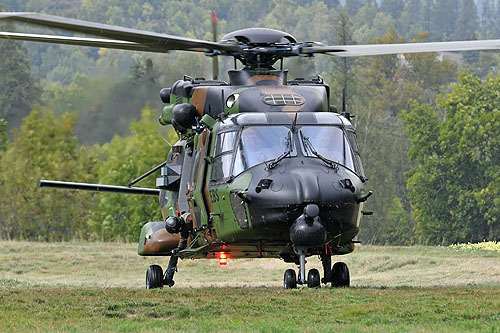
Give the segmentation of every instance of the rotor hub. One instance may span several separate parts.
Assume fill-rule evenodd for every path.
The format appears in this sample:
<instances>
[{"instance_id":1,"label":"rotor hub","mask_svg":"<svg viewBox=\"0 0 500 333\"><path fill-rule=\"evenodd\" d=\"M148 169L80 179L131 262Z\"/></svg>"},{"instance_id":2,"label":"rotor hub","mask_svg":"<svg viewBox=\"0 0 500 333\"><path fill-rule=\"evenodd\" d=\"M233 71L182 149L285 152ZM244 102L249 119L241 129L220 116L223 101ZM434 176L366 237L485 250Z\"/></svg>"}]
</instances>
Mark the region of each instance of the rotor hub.
<instances>
[{"instance_id":1,"label":"rotor hub","mask_svg":"<svg viewBox=\"0 0 500 333\"><path fill-rule=\"evenodd\" d=\"M249 28L235 31L224 36L221 41L223 43L239 43L242 49L232 55L244 65L246 69L261 69L272 70L275 62L281 59L293 50L293 46L297 44L297 40L291 34L278 30L263 28Z\"/></svg>"}]
</instances>

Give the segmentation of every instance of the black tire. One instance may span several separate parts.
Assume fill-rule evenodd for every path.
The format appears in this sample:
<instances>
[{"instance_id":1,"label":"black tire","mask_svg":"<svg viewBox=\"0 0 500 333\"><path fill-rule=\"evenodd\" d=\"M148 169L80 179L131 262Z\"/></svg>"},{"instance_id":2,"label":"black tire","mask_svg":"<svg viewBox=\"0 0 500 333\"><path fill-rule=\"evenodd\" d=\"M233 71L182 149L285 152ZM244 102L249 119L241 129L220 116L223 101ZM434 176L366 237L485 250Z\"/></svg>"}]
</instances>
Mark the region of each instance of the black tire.
<instances>
[{"instance_id":1,"label":"black tire","mask_svg":"<svg viewBox=\"0 0 500 333\"><path fill-rule=\"evenodd\" d=\"M148 267L146 274L146 289L150 289L161 288L163 287L163 272L162 268L158 265L152 265Z\"/></svg>"},{"instance_id":2,"label":"black tire","mask_svg":"<svg viewBox=\"0 0 500 333\"><path fill-rule=\"evenodd\" d=\"M320 287L320 274L318 270L316 269L310 269L308 273L307 284L308 288L316 288Z\"/></svg>"},{"instance_id":3,"label":"black tire","mask_svg":"<svg viewBox=\"0 0 500 333\"><path fill-rule=\"evenodd\" d=\"M332 274L333 278L332 285L334 287L349 287L350 285L350 276L348 266L343 262L338 262L333 265L332 270Z\"/></svg>"},{"instance_id":4,"label":"black tire","mask_svg":"<svg viewBox=\"0 0 500 333\"><path fill-rule=\"evenodd\" d=\"M284 289L295 289L297 286L296 272L292 269L288 269L285 271L284 278Z\"/></svg>"}]
</instances>

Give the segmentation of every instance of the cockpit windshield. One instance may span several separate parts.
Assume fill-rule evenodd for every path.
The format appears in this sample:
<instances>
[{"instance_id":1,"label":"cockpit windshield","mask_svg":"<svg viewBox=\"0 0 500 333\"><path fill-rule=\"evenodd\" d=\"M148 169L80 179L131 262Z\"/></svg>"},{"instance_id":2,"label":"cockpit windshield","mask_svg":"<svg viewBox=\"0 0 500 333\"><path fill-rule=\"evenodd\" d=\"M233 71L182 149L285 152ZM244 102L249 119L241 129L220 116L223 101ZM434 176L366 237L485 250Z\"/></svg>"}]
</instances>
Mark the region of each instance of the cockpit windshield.
<instances>
[{"instance_id":1,"label":"cockpit windshield","mask_svg":"<svg viewBox=\"0 0 500 333\"><path fill-rule=\"evenodd\" d=\"M301 146L304 155L307 156L314 157L315 155L313 151L305 144L304 140L308 140L313 148L318 154L327 159L334 162L339 163L351 169L354 169L353 164L351 151L348 143L341 128L334 126L304 126L300 128Z\"/></svg>"},{"instance_id":2,"label":"cockpit windshield","mask_svg":"<svg viewBox=\"0 0 500 333\"><path fill-rule=\"evenodd\" d=\"M241 131L240 138L235 149L236 155L234 164L233 175L237 175L243 171L255 165L268 161L273 160L285 153L289 151L289 156L296 156L296 151L293 140L292 134L290 129L284 126L251 126L245 128Z\"/></svg>"},{"instance_id":3,"label":"cockpit windshield","mask_svg":"<svg viewBox=\"0 0 500 333\"><path fill-rule=\"evenodd\" d=\"M239 127L226 128L217 134L214 153L212 173L212 180L215 181L237 176L255 165L266 163L267 167L271 169L280 165L285 158L297 156L301 156L320 159L327 165L333 167L337 164L341 164L352 170L359 171L359 167L353 165L353 150L341 126L329 125L258 125L246 125Z\"/></svg>"}]
</instances>

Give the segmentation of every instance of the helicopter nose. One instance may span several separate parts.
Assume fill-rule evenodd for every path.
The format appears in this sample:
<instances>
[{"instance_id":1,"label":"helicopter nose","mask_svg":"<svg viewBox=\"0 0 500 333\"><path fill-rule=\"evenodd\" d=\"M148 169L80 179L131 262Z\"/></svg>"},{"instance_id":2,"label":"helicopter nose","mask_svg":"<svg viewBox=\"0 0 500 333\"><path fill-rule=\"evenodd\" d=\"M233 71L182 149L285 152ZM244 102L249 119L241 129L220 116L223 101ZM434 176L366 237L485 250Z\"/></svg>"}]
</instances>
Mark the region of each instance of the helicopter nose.
<instances>
[{"instance_id":1,"label":"helicopter nose","mask_svg":"<svg viewBox=\"0 0 500 333\"><path fill-rule=\"evenodd\" d=\"M290 170L290 178L293 183L292 189L293 187L297 196L295 200L302 203L317 202L321 200L322 196L321 182L320 177L321 175L315 172L311 172L310 170L296 169Z\"/></svg>"},{"instance_id":2,"label":"helicopter nose","mask_svg":"<svg viewBox=\"0 0 500 333\"><path fill-rule=\"evenodd\" d=\"M337 169L326 166L320 160L296 158L282 161L281 165L271 171L264 169L254 171L254 178L248 188L248 196L252 198L248 206L252 226L257 229L270 230L274 228L288 228L296 222L305 207L311 204L318 205L320 222L328 231L341 221L350 221L358 205L357 197L359 196L357 185L348 171L340 165Z\"/></svg>"}]
</instances>

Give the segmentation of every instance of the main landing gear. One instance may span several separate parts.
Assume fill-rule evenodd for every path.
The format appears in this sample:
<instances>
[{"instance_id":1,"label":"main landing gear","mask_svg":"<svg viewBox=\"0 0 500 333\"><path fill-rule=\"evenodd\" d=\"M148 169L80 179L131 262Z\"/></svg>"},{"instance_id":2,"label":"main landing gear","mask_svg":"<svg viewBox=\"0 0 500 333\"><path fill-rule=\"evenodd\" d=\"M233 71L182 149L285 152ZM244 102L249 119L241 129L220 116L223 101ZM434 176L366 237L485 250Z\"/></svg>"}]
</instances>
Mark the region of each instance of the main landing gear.
<instances>
[{"instance_id":1,"label":"main landing gear","mask_svg":"<svg viewBox=\"0 0 500 333\"><path fill-rule=\"evenodd\" d=\"M305 285L305 284L310 288L316 288L320 287L320 281L324 284L330 283L334 287L350 287L350 278L348 266L342 262L338 262L331 266L331 254L326 254L321 256L324 272L324 278L320 280L320 272L316 269L310 269L307 275L307 281L305 278L305 259L306 253L302 250L298 250L297 253L299 256L299 273L297 278L294 269L286 269L284 276L284 289L296 289L298 284Z\"/></svg>"},{"instance_id":2,"label":"main landing gear","mask_svg":"<svg viewBox=\"0 0 500 333\"><path fill-rule=\"evenodd\" d=\"M175 283L173 279L174 274L177 270L178 257L173 254L170 258L168 267L164 275L161 266L157 265L152 265L148 267L146 274L146 289L164 288L162 286L167 286L172 287Z\"/></svg>"}]
</instances>

